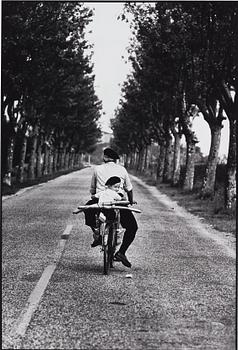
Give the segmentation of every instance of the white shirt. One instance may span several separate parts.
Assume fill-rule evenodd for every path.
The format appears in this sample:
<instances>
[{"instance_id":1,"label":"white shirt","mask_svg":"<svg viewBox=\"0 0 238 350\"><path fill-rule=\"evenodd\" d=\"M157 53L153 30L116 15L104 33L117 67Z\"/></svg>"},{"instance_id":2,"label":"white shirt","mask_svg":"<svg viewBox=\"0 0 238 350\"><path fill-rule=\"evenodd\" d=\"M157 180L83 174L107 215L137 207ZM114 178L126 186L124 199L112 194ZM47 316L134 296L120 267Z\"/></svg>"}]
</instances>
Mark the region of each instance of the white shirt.
<instances>
[{"instance_id":1,"label":"white shirt","mask_svg":"<svg viewBox=\"0 0 238 350\"><path fill-rule=\"evenodd\" d=\"M122 199L122 197L115 191L109 188L107 188L103 191L99 192L94 196L100 199L99 200L98 205L105 203L109 203L114 201L118 201Z\"/></svg>"},{"instance_id":2,"label":"white shirt","mask_svg":"<svg viewBox=\"0 0 238 350\"><path fill-rule=\"evenodd\" d=\"M95 194L105 189L105 184L108 179L113 176L118 176L121 180L120 189L119 193L126 194L124 193L132 190L132 185L128 174L126 169L121 165L117 164L112 161L112 162L103 163L103 164L94 167L94 171L92 176L90 193L94 195Z\"/></svg>"}]
</instances>

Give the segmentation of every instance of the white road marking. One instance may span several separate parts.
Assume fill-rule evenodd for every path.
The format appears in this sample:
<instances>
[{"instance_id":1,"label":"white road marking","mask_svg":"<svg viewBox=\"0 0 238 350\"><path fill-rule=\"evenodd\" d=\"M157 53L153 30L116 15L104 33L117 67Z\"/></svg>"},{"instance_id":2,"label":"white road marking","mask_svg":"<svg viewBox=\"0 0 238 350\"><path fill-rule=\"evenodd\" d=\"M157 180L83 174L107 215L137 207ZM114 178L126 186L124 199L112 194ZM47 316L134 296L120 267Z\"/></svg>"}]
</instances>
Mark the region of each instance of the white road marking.
<instances>
[{"instance_id":1,"label":"white road marking","mask_svg":"<svg viewBox=\"0 0 238 350\"><path fill-rule=\"evenodd\" d=\"M53 273L55 269L57 264L55 262L54 264L47 266L44 271L41 277L36 286L32 292L29 298L26 306L23 310L19 318L18 317L16 332L19 335L24 336L24 335L29 324L33 314L37 307L44 292Z\"/></svg>"},{"instance_id":2,"label":"white road marking","mask_svg":"<svg viewBox=\"0 0 238 350\"><path fill-rule=\"evenodd\" d=\"M24 335L31 320L33 314L37 308L43 294L49 282L51 277L53 274L62 255L66 242L65 238L61 238L58 246L56 250L54 258L54 262L46 267L42 275L34 289L30 295L30 296L25 307L22 311L16 323L15 329L14 333L17 333L17 335L24 336ZM67 225L66 228L61 237L68 237L74 225Z\"/></svg>"}]
</instances>

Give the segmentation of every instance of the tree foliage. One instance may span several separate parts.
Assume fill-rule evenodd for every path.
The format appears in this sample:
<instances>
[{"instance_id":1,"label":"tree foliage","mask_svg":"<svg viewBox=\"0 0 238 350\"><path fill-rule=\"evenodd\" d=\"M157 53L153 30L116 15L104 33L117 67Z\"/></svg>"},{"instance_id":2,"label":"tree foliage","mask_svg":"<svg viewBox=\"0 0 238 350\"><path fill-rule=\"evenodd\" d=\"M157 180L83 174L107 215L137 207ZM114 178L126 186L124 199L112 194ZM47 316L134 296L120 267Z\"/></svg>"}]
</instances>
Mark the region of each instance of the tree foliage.
<instances>
[{"instance_id":1,"label":"tree foliage","mask_svg":"<svg viewBox=\"0 0 238 350\"><path fill-rule=\"evenodd\" d=\"M133 71L123 89L123 99L116 113L116 119L112 125L118 150L128 153L139 143L142 148L155 141L161 146L161 152L166 142L176 130L179 134L184 134L187 145L187 153L188 189L192 189L193 166L197 139L192 127L192 121L199 111L208 123L213 133L217 126L221 128L224 117L223 109L230 121L232 136L237 112L237 75L238 25L237 16L238 6L236 2L223 3L219 2L157 2L155 3L126 3L120 19L129 21L133 35L128 52ZM234 169L234 136L230 141L230 149L227 167ZM219 145L212 143L210 153L215 155L208 165L213 164L209 171L215 172L218 152L213 151L212 146L218 149ZM126 152L124 142L123 130L125 126L128 143ZM232 99L232 90L235 97Z\"/></svg>"},{"instance_id":2,"label":"tree foliage","mask_svg":"<svg viewBox=\"0 0 238 350\"><path fill-rule=\"evenodd\" d=\"M5 129L14 136L23 123L27 123L30 136L34 126L38 125L38 131L44 136L45 140L49 139L52 145L56 148L62 140L68 147L83 152L93 149L100 135L100 130L97 122L100 116L101 104L95 93L94 84L93 66L91 62L91 49L85 38L86 25L92 20L92 11L79 2L32 2L24 1L12 2L2 3L2 114L3 126L9 126Z\"/></svg>"}]
</instances>

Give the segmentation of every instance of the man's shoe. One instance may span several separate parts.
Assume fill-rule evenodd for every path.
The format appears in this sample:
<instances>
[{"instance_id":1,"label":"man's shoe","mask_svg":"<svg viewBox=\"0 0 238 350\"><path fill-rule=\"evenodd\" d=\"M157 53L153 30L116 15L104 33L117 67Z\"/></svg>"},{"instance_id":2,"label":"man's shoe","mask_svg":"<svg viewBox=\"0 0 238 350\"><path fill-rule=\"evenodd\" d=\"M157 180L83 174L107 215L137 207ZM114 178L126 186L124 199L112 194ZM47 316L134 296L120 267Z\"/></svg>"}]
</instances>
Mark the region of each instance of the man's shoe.
<instances>
[{"instance_id":1,"label":"man's shoe","mask_svg":"<svg viewBox=\"0 0 238 350\"><path fill-rule=\"evenodd\" d=\"M114 260L117 261L123 262L122 263L123 265L130 268L131 267L131 263L130 263L125 255L118 251L114 256Z\"/></svg>"},{"instance_id":2,"label":"man's shoe","mask_svg":"<svg viewBox=\"0 0 238 350\"><path fill-rule=\"evenodd\" d=\"M91 247L95 247L102 244L102 236L97 237L99 238L94 239L94 241L91 245Z\"/></svg>"}]
</instances>

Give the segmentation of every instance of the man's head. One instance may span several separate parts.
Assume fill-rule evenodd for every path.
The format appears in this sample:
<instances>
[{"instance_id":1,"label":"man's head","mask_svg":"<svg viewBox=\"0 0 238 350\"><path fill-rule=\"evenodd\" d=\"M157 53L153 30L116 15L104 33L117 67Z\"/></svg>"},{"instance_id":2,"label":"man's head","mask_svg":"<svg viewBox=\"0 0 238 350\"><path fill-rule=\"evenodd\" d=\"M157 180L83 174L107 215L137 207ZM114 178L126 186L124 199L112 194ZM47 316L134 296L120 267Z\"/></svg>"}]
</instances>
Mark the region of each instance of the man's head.
<instances>
[{"instance_id":1,"label":"man's head","mask_svg":"<svg viewBox=\"0 0 238 350\"><path fill-rule=\"evenodd\" d=\"M106 181L105 186L106 186L111 189L117 192L119 191L120 187L121 180L120 178L116 176L113 176L111 177Z\"/></svg>"},{"instance_id":2,"label":"man's head","mask_svg":"<svg viewBox=\"0 0 238 350\"><path fill-rule=\"evenodd\" d=\"M120 158L118 154L115 151L108 147L109 148L105 148L103 153L104 157L102 158L104 158L104 162L107 162L112 161L116 162L116 160Z\"/></svg>"}]
</instances>

